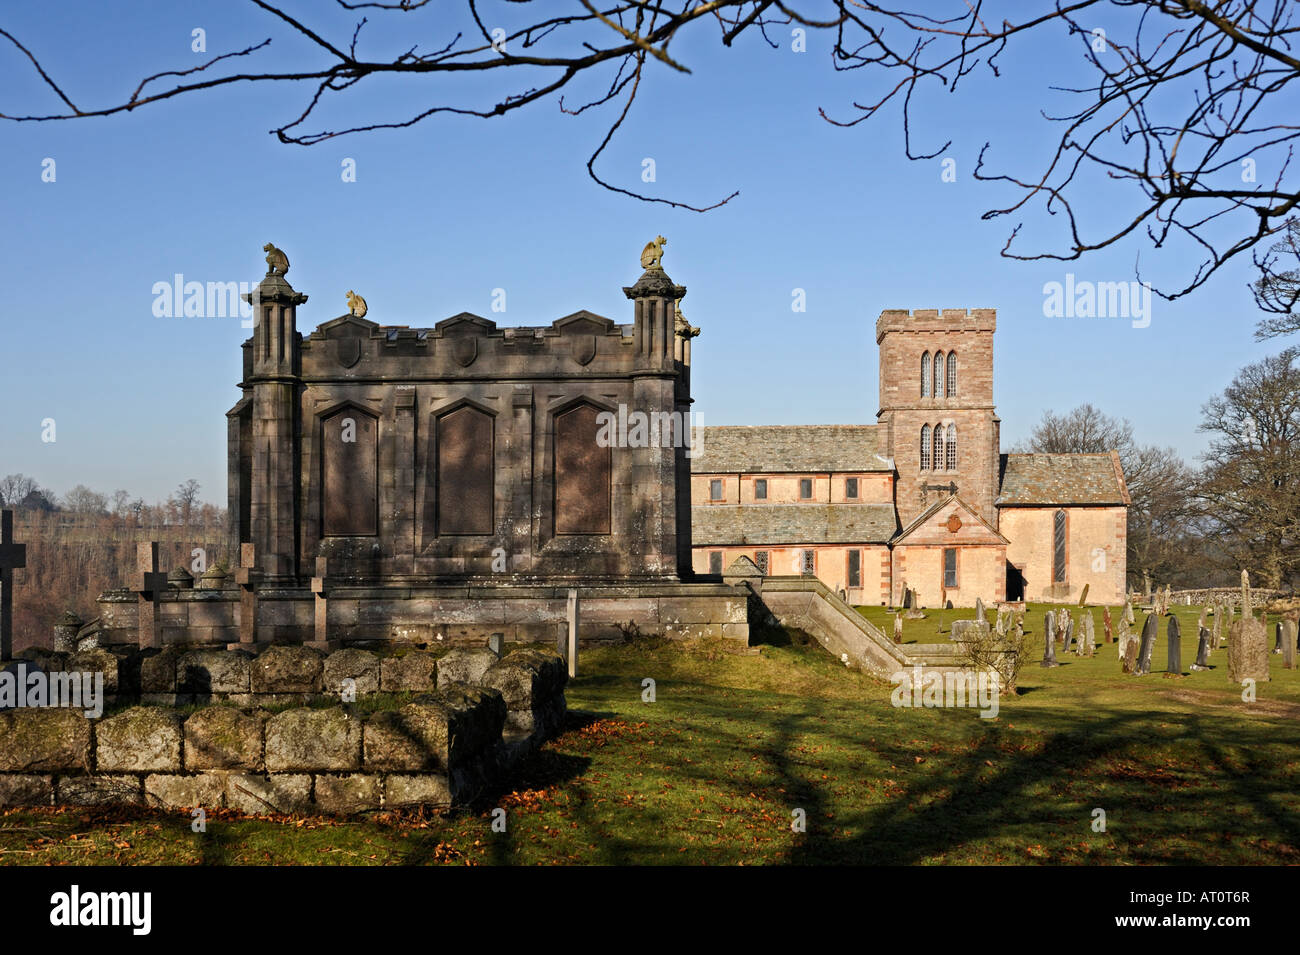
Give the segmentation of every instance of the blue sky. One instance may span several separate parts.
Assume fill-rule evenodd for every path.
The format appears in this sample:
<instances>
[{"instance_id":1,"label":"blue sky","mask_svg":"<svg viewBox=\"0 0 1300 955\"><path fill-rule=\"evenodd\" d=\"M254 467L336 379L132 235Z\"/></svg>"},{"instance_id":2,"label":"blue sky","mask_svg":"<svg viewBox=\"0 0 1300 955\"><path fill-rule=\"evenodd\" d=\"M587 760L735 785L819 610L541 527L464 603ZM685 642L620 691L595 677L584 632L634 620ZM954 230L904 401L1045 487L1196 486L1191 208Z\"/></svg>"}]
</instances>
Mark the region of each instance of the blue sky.
<instances>
[{"instance_id":1,"label":"blue sky","mask_svg":"<svg viewBox=\"0 0 1300 955\"><path fill-rule=\"evenodd\" d=\"M0 196L7 226L0 234L6 304L0 421L0 473L24 472L61 494L77 483L159 499L192 476L208 501L225 500L225 412L238 399L239 344L250 334L235 318L156 318L152 287L180 272L190 281L256 281L265 270L261 246L271 240L290 255L292 285L311 297L298 316L302 333L346 311L345 292L355 288L379 323L427 326L460 311L473 311L506 325L546 324L581 307L630 322L622 287L636 280L642 244L659 233L669 238L664 267L689 290L684 311L704 331L694 347L694 407L703 424L873 422L878 407L874 322L882 308L997 307L995 393L1007 447L1024 436L1046 407L1062 412L1086 400L1133 422L1140 441L1173 445L1191 459L1204 447L1198 408L1247 363L1283 346L1254 343L1249 259L1228 266L1196 295L1170 303L1157 298L1149 328L1120 319L1045 318L1043 286L1072 272L1083 281L1129 281L1140 252L1145 274L1177 276L1192 261L1176 249L1159 259L1141 239L1073 263L1016 263L997 254L1015 221L1025 221L1024 244L1061 244L1060 224L1035 208L1016 220L980 221L983 210L1010 202L1013 193L970 177L980 146L991 140L990 160L1003 170L1033 175L1055 139L1039 111L1062 102L1047 86L1079 72L1078 41L1061 37L1007 52L1002 80L974 76L954 94L922 96L912 129L921 149L951 141L957 181L942 182L940 161L907 162L896 112L848 130L821 120L818 107L841 117L880 88L881 76L831 70L827 38L812 34L805 54L792 52L788 28L775 30L776 51L752 38L725 50L707 25L673 46L689 77L655 64L626 123L600 162L605 178L638 189L644 157L656 160L655 194L704 205L740 189L731 204L702 215L612 195L587 179L585 161L615 115L612 108L565 116L553 98L502 119L437 118L412 128L335 139L313 147L280 145L267 131L304 108L306 88L247 86L194 95L108 119L0 125ZM273 37L266 65L320 62L308 47L251 4L20 2L7 3L0 24L30 46L72 97L87 106L124 98L146 72L193 67L191 29L206 29L209 56ZM322 123L403 117L440 99L432 82L384 80L356 89ZM16 50L0 47L0 110L39 112L56 107ZM447 42L433 12L362 43L370 54ZM355 18L320 2L288 6L345 44ZM1092 212L1104 220L1124 212L1132 193L1091 182ZM495 288L506 289L506 313L490 310ZM342 181L343 160L356 160L357 182ZM790 309L795 288L806 290L807 311ZM41 181L45 158L56 160L56 182ZM57 441L40 440L46 418L56 421ZM498 78L460 84L500 92Z\"/></svg>"}]
</instances>

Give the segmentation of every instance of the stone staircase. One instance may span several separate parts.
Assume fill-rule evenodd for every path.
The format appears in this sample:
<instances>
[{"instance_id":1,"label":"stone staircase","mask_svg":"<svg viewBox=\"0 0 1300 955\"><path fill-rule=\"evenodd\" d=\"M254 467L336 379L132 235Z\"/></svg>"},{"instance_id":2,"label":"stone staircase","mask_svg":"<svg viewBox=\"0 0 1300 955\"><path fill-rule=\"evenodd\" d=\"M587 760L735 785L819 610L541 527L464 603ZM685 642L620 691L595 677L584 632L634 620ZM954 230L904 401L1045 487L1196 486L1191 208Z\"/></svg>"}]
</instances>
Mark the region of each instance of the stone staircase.
<instances>
[{"instance_id":1,"label":"stone staircase","mask_svg":"<svg viewBox=\"0 0 1300 955\"><path fill-rule=\"evenodd\" d=\"M816 639L836 657L885 679L918 665L937 670L959 670L964 669L960 645L952 643L918 644L895 644L892 639L871 623L815 576L771 576L752 583L757 596L782 626L800 629Z\"/></svg>"}]
</instances>

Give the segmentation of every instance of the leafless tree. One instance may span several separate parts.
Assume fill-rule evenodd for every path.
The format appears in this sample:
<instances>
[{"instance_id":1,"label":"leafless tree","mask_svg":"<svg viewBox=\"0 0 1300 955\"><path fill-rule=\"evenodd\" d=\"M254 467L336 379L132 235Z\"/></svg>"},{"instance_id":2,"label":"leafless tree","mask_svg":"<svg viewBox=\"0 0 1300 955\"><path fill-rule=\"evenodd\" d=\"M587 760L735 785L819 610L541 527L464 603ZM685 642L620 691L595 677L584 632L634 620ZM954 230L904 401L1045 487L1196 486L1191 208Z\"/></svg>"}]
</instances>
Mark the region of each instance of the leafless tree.
<instances>
[{"instance_id":1,"label":"leafless tree","mask_svg":"<svg viewBox=\"0 0 1300 955\"><path fill-rule=\"evenodd\" d=\"M1261 274L1254 287L1255 299L1260 308L1273 316L1260 321L1255 334L1256 341L1300 332L1300 218L1291 218L1278 241L1262 256L1256 255L1255 260Z\"/></svg>"},{"instance_id":2,"label":"leafless tree","mask_svg":"<svg viewBox=\"0 0 1300 955\"><path fill-rule=\"evenodd\" d=\"M1244 368L1222 394L1204 405L1201 429L1213 436L1205 456L1205 475L1196 490L1207 511L1209 532L1217 546L1240 567L1259 574L1265 587L1278 588L1300 575L1300 470L1295 467L1300 444L1300 348L1292 348Z\"/></svg>"},{"instance_id":3,"label":"leafless tree","mask_svg":"<svg viewBox=\"0 0 1300 955\"><path fill-rule=\"evenodd\" d=\"M0 480L0 503L10 508L19 506L30 493L39 489L35 480L21 473L14 473L6 476Z\"/></svg>"},{"instance_id":4,"label":"leafless tree","mask_svg":"<svg viewBox=\"0 0 1300 955\"><path fill-rule=\"evenodd\" d=\"M1173 299L1199 287L1225 263L1281 231L1300 197L1289 159L1300 130L1287 94L1300 73L1300 5L1290 0L944 0L918 11L862 0L612 0L602 7L585 0L577 12L548 16L531 0L495 5L465 0L467 33L455 30L457 11L422 0L335 0L342 10L366 12L352 21L351 36L331 36L323 18L313 25L266 0L253 0L282 34L307 42L319 61L309 68L275 69L268 38L223 52L195 66L157 70L141 79L128 96L84 106L43 66L37 47L0 28L0 35L36 70L55 104L52 109L0 113L0 118L23 122L109 116L222 86L260 84L280 89L304 87L302 100L272 132L284 143L309 145L360 131L409 127L440 114L494 118L554 97L567 115L607 105L615 114L587 163L589 175L608 190L699 212L725 204L738 192L703 206L645 194L602 179L595 165L656 68L691 72L669 49L675 39L712 27L724 48L751 34L776 47L777 26L829 36L834 70L862 70L867 93L851 106L823 108L827 121L850 127L897 106L909 160L932 160L952 144L921 145L911 119L918 93L933 88L954 92L976 69L1000 76L999 56L1011 45L1061 49L1062 71L1053 88L1074 103L1049 117L1061 126L1053 157L1037 172L995 172L986 163L991 144L985 143L974 177L1006 185L1018 199L984 214L985 219L1021 215L1037 205L1062 226L1066 237L1054 248L1024 252L1014 243L1024 223L1014 224L1001 254L1010 258L1071 260L1134 237L1194 264L1160 294ZM395 75L408 82L423 105L394 119L368 118L336 128L314 127L317 111L368 81ZM500 75L510 88L456 98L460 78ZM1119 210L1123 221L1095 226L1086 212ZM1084 59L1090 80L1071 80L1070 51ZM440 36L442 45L422 51L409 35ZM577 105L566 102L564 93L578 93Z\"/></svg>"},{"instance_id":5,"label":"leafless tree","mask_svg":"<svg viewBox=\"0 0 1300 955\"><path fill-rule=\"evenodd\" d=\"M179 485L170 502L177 513L181 524L188 526L191 520L201 484L195 479L191 478Z\"/></svg>"}]
</instances>

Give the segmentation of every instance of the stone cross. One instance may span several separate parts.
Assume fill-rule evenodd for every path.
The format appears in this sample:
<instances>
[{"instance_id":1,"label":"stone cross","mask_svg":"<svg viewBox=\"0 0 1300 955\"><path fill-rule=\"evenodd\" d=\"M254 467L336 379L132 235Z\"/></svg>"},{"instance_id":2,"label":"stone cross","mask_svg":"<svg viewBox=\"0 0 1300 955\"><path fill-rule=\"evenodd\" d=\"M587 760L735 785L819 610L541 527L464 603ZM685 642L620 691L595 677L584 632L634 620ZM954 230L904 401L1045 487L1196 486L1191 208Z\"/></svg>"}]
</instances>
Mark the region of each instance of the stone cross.
<instances>
[{"instance_id":1,"label":"stone cross","mask_svg":"<svg viewBox=\"0 0 1300 955\"><path fill-rule=\"evenodd\" d=\"M580 620L578 593L577 589L568 590L567 607L567 652L569 677L574 680L578 675L578 643Z\"/></svg>"},{"instance_id":2,"label":"stone cross","mask_svg":"<svg viewBox=\"0 0 1300 955\"><path fill-rule=\"evenodd\" d=\"M13 570L26 567L26 545L14 542L13 537L13 510L6 509L0 512L0 660L7 661L12 660L13 648L12 642Z\"/></svg>"},{"instance_id":3,"label":"stone cross","mask_svg":"<svg viewBox=\"0 0 1300 955\"><path fill-rule=\"evenodd\" d=\"M1209 656L1211 649L1211 632L1202 625L1198 630L1199 643L1197 659L1189 668L1194 671L1201 671L1210 669Z\"/></svg>"},{"instance_id":4,"label":"stone cross","mask_svg":"<svg viewBox=\"0 0 1300 955\"><path fill-rule=\"evenodd\" d=\"M1167 640L1168 644L1167 673L1181 676L1181 626L1176 614L1170 614L1167 623Z\"/></svg>"},{"instance_id":5,"label":"stone cross","mask_svg":"<svg viewBox=\"0 0 1300 955\"><path fill-rule=\"evenodd\" d=\"M228 646L228 649L242 648L248 649L256 642L257 630L257 607L256 586L261 576L256 567L256 546L252 543L240 543L240 565L236 572L236 582L240 588L240 644Z\"/></svg>"},{"instance_id":6,"label":"stone cross","mask_svg":"<svg viewBox=\"0 0 1300 955\"><path fill-rule=\"evenodd\" d=\"M316 557L315 575L311 581L311 590L315 594L314 609L314 639L308 645L320 650L328 652L331 648L328 636L328 589L327 585L328 567L328 558ZM241 643L243 633L241 620Z\"/></svg>"},{"instance_id":7,"label":"stone cross","mask_svg":"<svg viewBox=\"0 0 1300 955\"><path fill-rule=\"evenodd\" d=\"M160 648L162 644L161 637L161 621L159 610L161 594L168 588L167 575L159 570L159 544L155 541L137 543L137 571L134 589L137 594L138 618L138 644L141 649Z\"/></svg>"}]
</instances>

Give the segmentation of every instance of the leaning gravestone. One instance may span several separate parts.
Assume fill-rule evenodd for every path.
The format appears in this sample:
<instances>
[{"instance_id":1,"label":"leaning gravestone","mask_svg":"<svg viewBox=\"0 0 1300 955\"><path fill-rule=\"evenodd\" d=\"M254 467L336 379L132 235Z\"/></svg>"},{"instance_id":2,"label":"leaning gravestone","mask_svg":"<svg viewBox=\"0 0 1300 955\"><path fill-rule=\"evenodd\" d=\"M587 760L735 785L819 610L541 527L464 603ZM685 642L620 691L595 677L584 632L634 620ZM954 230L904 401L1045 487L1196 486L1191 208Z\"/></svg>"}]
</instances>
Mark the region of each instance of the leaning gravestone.
<instances>
[{"instance_id":1,"label":"leaning gravestone","mask_svg":"<svg viewBox=\"0 0 1300 955\"><path fill-rule=\"evenodd\" d=\"M1263 622L1251 616L1244 615L1241 619L1233 623L1229 630L1228 641L1228 677L1233 684L1240 684L1249 678L1262 683L1270 679L1266 629Z\"/></svg>"},{"instance_id":2,"label":"leaning gravestone","mask_svg":"<svg viewBox=\"0 0 1300 955\"><path fill-rule=\"evenodd\" d=\"M1135 672L1139 675L1147 675L1150 671L1151 658L1158 627L1158 618L1154 612L1148 614L1144 623L1141 636L1141 640Z\"/></svg>"},{"instance_id":3,"label":"leaning gravestone","mask_svg":"<svg viewBox=\"0 0 1300 955\"><path fill-rule=\"evenodd\" d=\"M1209 659L1211 638L1211 634L1209 630L1202 626L1198 631L1199 642L1197 659L1189 668L1194 671L1202 671L1210 669Z\"/></svg>"},{"instance_id":4,"label":"leaning gravestone","mask_svg":"<svg viewBox=\"0 0 1300 955\"><path fill-rule=\"evenodd\" d=\"M1082 589L1077 605L1080 607L1085 607L1088 594L1090 588L1090 584L1086 583Z\"/></svg>"},{"instance_id":5,"label":"leaning gravestone","mask_svg":"<svg viewBox=\"0 0 1300 955\"><path fill-rule=\"evenodd\" d=\"M1181 675L1181 626L1176 614L1170 614L1167 623L1167 639L1168 643L1167 674Z\"/></svg>"}]
</instances>

